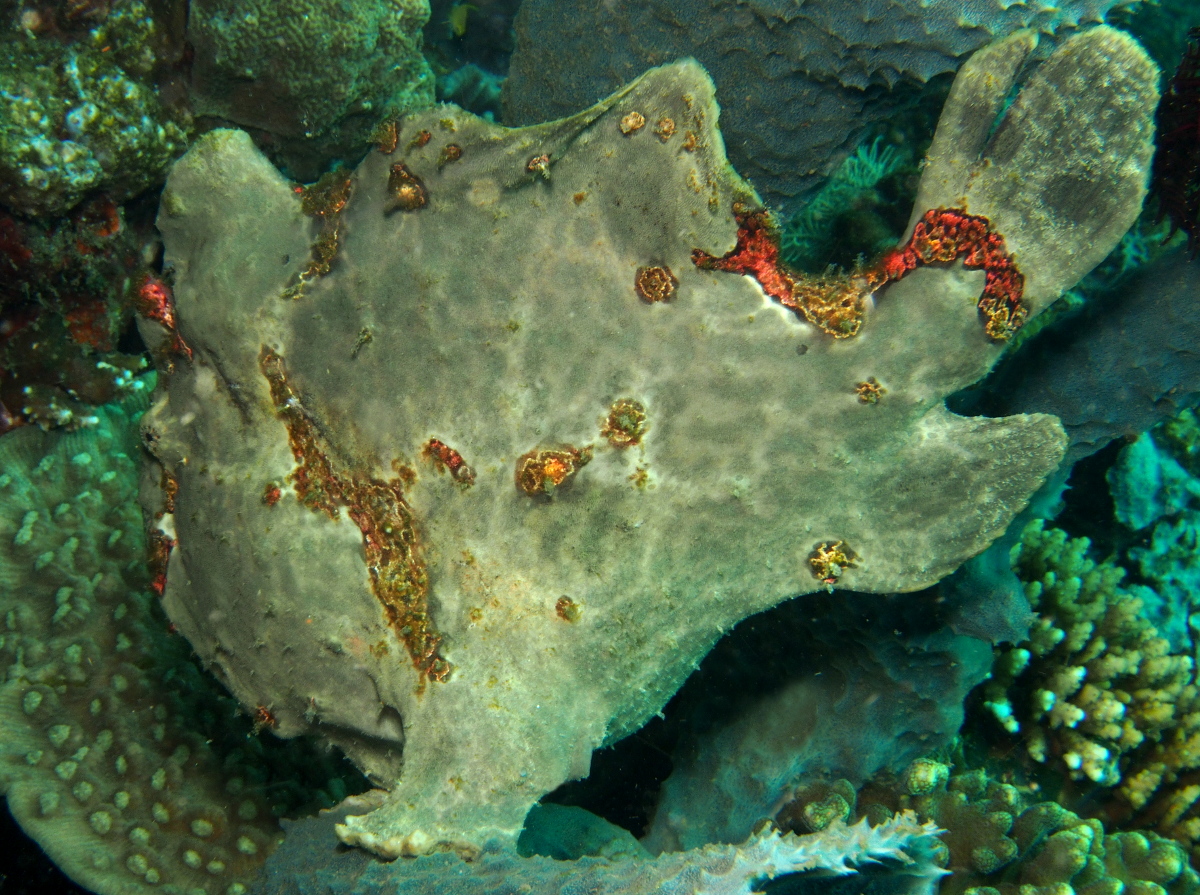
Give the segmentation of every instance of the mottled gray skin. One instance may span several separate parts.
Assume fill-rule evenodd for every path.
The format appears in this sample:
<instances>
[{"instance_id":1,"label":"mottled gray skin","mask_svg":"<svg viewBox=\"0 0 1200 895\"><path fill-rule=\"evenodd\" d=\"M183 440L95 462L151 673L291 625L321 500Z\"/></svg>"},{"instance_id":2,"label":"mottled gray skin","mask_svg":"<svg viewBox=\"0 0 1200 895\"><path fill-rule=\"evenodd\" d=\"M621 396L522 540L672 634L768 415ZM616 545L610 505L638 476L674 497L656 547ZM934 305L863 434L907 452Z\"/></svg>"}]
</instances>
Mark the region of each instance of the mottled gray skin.
<instances>
[{"instance_id":1,"label":"mottled gray skin","mask_svg":"<svg viewBox=\"0 0 1200 895\"><path fill-rule=\"evenodd\" d=\"M177 361L144 425L158 461L179 481L175 512L162 523L177 535L164 602L170 616L246 707L268 706L282 736L312 731L339 745L389 792L372 813L346 818L341 838L389 856L514 838L531 803L567 779L586 773L591 749L629 733L658 711L720 634L749 614L822 586L807 561L818 542L844 540L859 558L838 583L855 591L909 591L929 586L994 540L1060 459L1065 438L1056 418L1040 415L968 420L947 412L942 398L985 374L1002 348L986 339L975 305L984 275L954 267L921 270L880 294L857 338L835 342L767 298L753 279L695 268L693 249L721 255L735 246L734 199L756 199L725 161L711 82L695 62L659 68L575 119L509 131L447 106L405 120L395 156L372 153L356 172L336 268L294 301L281 295L305 262L314 230L292 189L239 131L206 135L171 173L159 220L175 282L179 328L195 356ZM416 515L431 584L430 610L454 673L424 686L370 590L359 529L305 509L290 488L275 507L261 499L268 481L284 482L295 464L257 361L264 344L285 358L304 414L322 431L337 465L386 479L396 458L418 470L406 496ZM595 446L595 459L550 499L534 500L514 486L514 463L526 450L561 443ZM1105 119L1111 138L1148 161L1154 68L1146 63L1116 89L1141 90L1144 112ZM646 406L650 426L642 447L614 450L599 435L610 402L633 397ZM416 211L389 210L388 169L402 158L429 188L429 206ZM465 490L418 458L430 436L457 448L478 474ZM646 304L633 291L638 267L668 264L680 283L670 303ZM1013 238L1039 194L1020 194L995 212L994 227ZM1112 187L1108 218L1133 220L1145 171L1133 175L1136 195ZM1092 146L1063 145L1044 165L1098 167ZM1068 255L1095 235L1064 220L1058 251ZM854 385L874 375L888 390L878 405L859 403ZM650 124L626 136L617 122L635 110ZM549 180L525 169L542 152L552 156ZM564 595L582 610L574 623L554 611ZM665 142L651 128L666 115L678 126ZM447 144L462 146L462 160L438 167ZM424 128L434 135L425 147L406 149ZM640 465L648 471L645 489L629 480Z\"/></svg>"}]
</instances>

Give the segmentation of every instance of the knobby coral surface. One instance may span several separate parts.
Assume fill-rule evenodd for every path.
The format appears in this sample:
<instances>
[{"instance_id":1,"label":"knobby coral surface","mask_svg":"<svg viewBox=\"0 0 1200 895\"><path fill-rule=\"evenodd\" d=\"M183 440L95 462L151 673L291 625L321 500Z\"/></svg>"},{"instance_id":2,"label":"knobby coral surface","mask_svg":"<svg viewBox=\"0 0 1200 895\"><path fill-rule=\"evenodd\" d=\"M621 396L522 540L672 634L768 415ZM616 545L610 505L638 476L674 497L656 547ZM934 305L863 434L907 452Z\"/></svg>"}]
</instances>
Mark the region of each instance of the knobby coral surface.
<instances>
[{"instance_id":1,"label":"knobby coral surface","mask_svg":"<svg viewBox=\"0 0 1200 895\"><path fill-rule=\"evenodd\" d=\"M1002 260L1024 313L1036 313L1107 253L1138 212L1144 193L1157 72L1134 42L1103 28L1070 41L1029 80L992 136L989 130L1033 44L1025 34L978 55L959 78L935 141L915 215L966 221L980 243L956 244L940 231L900 258L923 264L869 301L848 291L857 337L834 340L797 313L755 194L725 163L711 81L692 61L657 69L576 118L510 131L449 108L405 118L390 154L372 153L350 179L336 255L311 268L310 244L330 224L306 218L301 198L239 132L208 134L171 173L159 220L177 285L173 335L147 322L146 338L178 349L144 428L175 504L161 525L174 539L164 600L169 615L246 706L268 705L283 736L313 730L340 746L392 793L373 813L346 818L340 836L389 856L446 846L472 853L492 838L513 839L537 797L587 769L591 749L634 730L661 706L724 629L784 598L826 587L901 592L928 586L993 540L1062 456L1063 431L1050 416L961 419L944 409L943 396L981 377L1000 352L975 306ZM613 446L603 437L606 416L618 401L635 401L645 414L637 446ZM429 460L431 438L455 453L474 475L459 481ZM878 403L861 403L857 386L873 379L882 386ZM657 297L647 302L637 287L654 268ZM960 250L988 272L948 265Z\"/></svg>"},{"instance_id":2,"label":"knobby coral surface","mask_svg":"<svg viewBox=\"0 0 1200 895\"><path fill-rule=\"evenodd\" d=\"M942 829L943 854L939 863L951 872L939 889L945 895L1050 895L1067 892L1100 893L1127 892L1190 895L1200 889L1200 877L1189 864L1183 847L1152 832L1107 832L1099 820L1082 818L1053 801L1039 801L1035 790L998 781L979 769L951 774L948 766L931 759L919 759L898 779L881 777L856 790L846 780L811 784L797 792L795 799L781 811L777 820L784 829L813 830L860 816L873 823L897 810L911 811Z\"/></svg>"},{"instance_id":3,"label":"knobby coral surface","mask_svg":"<svg viewBox=\"0 0 1200 895\"><path fill-rule=\"evenodd\" d=\"M271 745L249 737L250 725L195 665L183 640L171 633L150 589L144 525L137 498L140 464L137 418L148 402L144 396L97 410L93 426L70 434L27 427L0 438L0 686L0 784L14 817L68 875L101 895L137 895L152 891L177 895L239 895L282 836L276 816L312 803L329 805L347 792L335 762L295 743Z\"/></svg>"},{"instance_id":4,"label":"knobby coral surface","mask_svg":"<svg viewBox=\"0 0 1200 895\"><path fill-rule=\"evenodd\" d=\"M195 49L191 87L196 113L265 132L265 143L294 170L294 175L315 180L330 158L360 158L375 127L384 119L429 106L434 102L434 76L421 52L421 30L430 16L428 0L371 0L367 2L311 0L258 0L249 3L230 0L198 0L189 4L188 38Z\"/></svg>"},{"instance_id":5,"label":"knobby coral surface","mask_svg":"<svg viewBox=\"0 0 1200 895\"><path fill-rule=\"evenodd\" d=\"M5 109L0 121L0 201L23 214L51 217L69 211L90 193L101 190L111 199L121 202L161 180L163 170L185 149L190 125L187 114L166 104L158 93L159 67L173 55L169 35L143 0L115 0L110 4L74 3L56 16L47 3L40 10L31 4L20 14L19 28L0 36L0 99Z\"/></svg>"},{"instance_id":6,"label":"knobby coral surface","mask_svg":"<svg viewBox=\"0 0 1200 895\"><path fill-rule=\"evenodd\" d=\"M1144 616L1142 601L1121 585L1125 570L1109 561L1097 563L1087 557L1089 541L1069 538L1060 530L1045 531L1038 522L1025 530L1016 563L1037 616L1028 641L999 652L992 679L982 688L983 706L1010 734L1019 735L1029 758L1058 769L1072 778L1115 790L1118 801L1106 809L1108 816L1173 837L1194 852L1200 841L1200 820L1195 809L1200 796L1194 773L1200 768L1200 695L1192 656L1175 651Z\"/></svg>"}]
</instances>

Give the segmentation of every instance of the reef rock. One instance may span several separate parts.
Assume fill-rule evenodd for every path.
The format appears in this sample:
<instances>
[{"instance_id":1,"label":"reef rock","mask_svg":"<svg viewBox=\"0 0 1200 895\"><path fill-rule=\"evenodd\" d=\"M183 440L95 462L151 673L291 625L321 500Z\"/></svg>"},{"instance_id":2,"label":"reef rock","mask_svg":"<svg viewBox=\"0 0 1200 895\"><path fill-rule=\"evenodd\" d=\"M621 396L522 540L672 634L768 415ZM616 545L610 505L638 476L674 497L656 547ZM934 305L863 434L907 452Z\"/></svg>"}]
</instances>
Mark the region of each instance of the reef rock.
<instances>
[{"instance_id":1,"label":"reef rock","mask_svg":"<svg viewBox=\"0 0 1200 895\"><path fill-rule=\"evenodd\" d=\"M372 153L343 185L325 189L323 202L286 182L241 132L208 133L172 171L159 215L176 301L143 329L163 354L164 384L143 431L164 472L173 511L162 518L161 546L172 544L164 602L168 614L237 697L285 737L311 731L337 744L389 792L371 813L346 818L341 838L391 856L515 839L530 804L565 780L587 773L591 749L630 733L658 710L725 629L784 599L823 588L905 592L929 586L993 541L1060 459L1066 438L1053 416L961 419L944 408L943 397L984 375L1000 352L975 308L986 274L954 265L921 268L855 307L863 314L858 336L835 339L767 296L754 278L698 267L752 239L756 196L725 162L711 82L695 62L658 68L576 118L510 131L447 106L403 120L392 154ZM987 135L1033 42L1025 35L984 54L956 89L926 177L928 195L987 217L1025 273L1024 307L1035 313L1105 254L1140 209L1149 157L1157 71L1133 41L1107 28L1070 41L1028 84L985 149ZM760 254L759 277L780 283Z\"/></svg>"},{"instance_id":2,"label":"reef rock","mask_svg":"<svg viewBox=\"0 0 1200 895\"><path fill-rule=\"evenodd\" d=\"M1026 28L1063 38L1090 24L1102 22L1109 11L1129 4L1123 0L958 0L944 4L927 0L605 0L524 0L515 21L516 44L503 97L506 124L529 124L568 115L591 104L652 66L691 56L702 63L715 81L731 160L770 204L796 209L797 202L811 195L855 147L865 131L889 121L911 99L911 87L955 71L969 55L992 41Z\"/></svg>"}]
</instances>

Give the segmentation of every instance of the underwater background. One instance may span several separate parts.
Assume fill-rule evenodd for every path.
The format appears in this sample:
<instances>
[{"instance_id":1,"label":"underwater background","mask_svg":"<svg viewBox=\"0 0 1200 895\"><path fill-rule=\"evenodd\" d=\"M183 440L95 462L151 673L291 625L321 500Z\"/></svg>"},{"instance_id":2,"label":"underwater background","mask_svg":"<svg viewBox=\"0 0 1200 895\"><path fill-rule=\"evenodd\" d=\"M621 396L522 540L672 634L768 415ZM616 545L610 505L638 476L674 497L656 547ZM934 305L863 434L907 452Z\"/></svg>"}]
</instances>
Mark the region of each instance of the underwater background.
<instances>
[{"instance_id":1,"label":"underwater background","mask_svg":"<svg viewBox=\"0 0 1200 895\"><path fill-rule=\"evenodd\" d=\"M1200 687L1196 674L1200 573L1200 274L1200 5L1193 1L772 0L474 0L0 0L0 689L0 788L7 794L0 893L605 892L893 891L983 895L1186 895L1200 886ZM581 437L545 432L489 467L483 435L447 436L474 390L506 376L576 385L548 335L574 311L523 312L523 281L587 308L612 292L585 267L605 258L594 233L615 245L631 316L685 307L711 281L714 305L749 295L762 307L696 318L689 338L745 317L808 327L785 346L816 427L908 399L900 371L848 381L844 396L801 383L818 361L831 367L913 268L967 271L971 335L926 321L923 339L868 347L875 358L977 355L952 389L927 370L925 403L969 418L1056 417L999 460L1009 430L987 429L955 475L980 485L972 512L940 506L932 496L951 473L922 471L896 447L909 430L852 428L810 465L863 455L861 489L770 454L775 375L683 380L764 408L760 426L725 424L690 392L649 400L604 380ZM991 110L976 130L989 168L1004 168L1004 115L1037 106L1017 95L1039 72L1054 96L1085 83L1098 97L1094 120L1049 107L1045 162L1007 178L1034 191L1069 161L1075 133L1104 196L1076 184L1087 241L1045 227L1047 249L991 228L985 195L967 208L923 207L942 109ZM602 615L600 598L553 584L537 621L492 603L465 608L457 639L437 589L451 563L469 583L493 560L482 548L439 555L436 537L470 525L421 501L488 494L489 476L525 508L574 512L529 538L550 571L577 547L600 591L654 586L655 608L633 598L585 648L570 644ZM474 673L462 649L478 630L559 716L492 748L533 755L531 769L481 758L477 784L455 757L488 754L487 702L432 708L439 692ZM690 460L730 476L730 518L683 494L658 534L587 495L589 474L634 501L672 494L671 468ZM253 581L237 527L187 538L187 514L251 515L286 507L270 572ZM277 666L346 580L379 624L314 640L345 680L312 660ZM617 316L582 365L599 381L606 351L666 371L692 350L654 334L637 343ZM761 522L799 493L830 518L907 547L881 559L859 538L785 530ZM747 566L764 566L789 541L800 543L794 591L742 598L736 582L752 580L713 545L750 543ZM385 467L368 444L393 404L443 420ZM472 300L440 330L399 306L398 292L444 297L438 274ZM713 448L667 449L672 408L712 417ZM367 203L402 233L446 213L445 246L372 236ZM221 317L243 289L273 292L295 318ZM692 241L685 271L672 255L706 213L727 243ZM515 522L500 512L479 534L504 559ZM512 156L515 174L497 187L473 150ZM294 618L253 596L270 589L311 599ZM350 404L339 396L348 369L383 364ZM474 321L521 346L493 364ZM431 782L405 806L383 792L426 771ZM433 347L402 370L386 364L405 338ZM345 277L344 320L307 310L337 290ZM967 60L1000 95L968 101ZM597 518L621 532L594 545L577 534ZM672 193L672 165L694 163L699 179ZM487 225L438 204L456 189ZM673 161L627 162L636 139ZM443 834L381 833L414 817ZM552 205L554 187L567 210L601 208L581 224ZM714 608L692 603L688 584L717 591ZM401 287L399 254L427 266ZM506 407L464 433L500 431ZM695 347L698 367L722 367L717 350ZM274 351L275 344L308 345L312 362ZM505 202L536 189L532 217ZM443 798L462 807L424 813L411 805ZM258 376L261 408L239 393ZM390 818L358 831L345 817ZM244 371L232 347L254 342ZM543 406L512 399L527 420Z\"/></svg>"}]
</instances>

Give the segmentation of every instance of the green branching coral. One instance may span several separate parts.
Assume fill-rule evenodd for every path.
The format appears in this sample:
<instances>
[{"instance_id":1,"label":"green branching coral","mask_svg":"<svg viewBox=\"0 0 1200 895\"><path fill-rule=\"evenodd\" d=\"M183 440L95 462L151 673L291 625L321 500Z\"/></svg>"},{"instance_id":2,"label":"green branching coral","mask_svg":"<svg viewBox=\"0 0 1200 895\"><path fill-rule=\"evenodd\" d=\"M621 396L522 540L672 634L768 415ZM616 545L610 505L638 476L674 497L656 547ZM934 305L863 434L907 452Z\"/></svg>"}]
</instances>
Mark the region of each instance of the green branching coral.
<instances>
[{"instance_id":1,"label":"green branching coral","mask_svg":"<svg viewBox=\"0 0 1200 895\"><path fill-rule=\"evenodd\" d=\"M23 19L24 28L0 40L0 95L6 112L0 118L0 202L29 215L53 216L65 213L93 191L104 190L114 201L123 201L155 183L169 163L186 148L188 120L167 108L158 97L153 78L160 35L144 0L114 0L108 12L93 26L65 40L55 24L33 12Z\"/></svg>"},{"instance_id":2,"label":"green branching coral","mask_svg":"<svg viewBox=\"0 0 1200 895\"><path fill-rule=\"evenodd\" d=\"M845 805L845 817L889 817L894 810L910 809L944 830L942 864L953 874L942 881L941 895L1193 895L1200 889L1200 876L1188 865L1187 854L1179 844L1152 832L1107 832L1100 820L1084 819L1053 801L1037 801L1035 789L1002 783L978 769L951 775L948 765L927 758L916 761L900 780L876 779L856 792L844 781L806 786L777 816L777 822L786 829L811 829L813 817L834 821L810 806L829 803L831 794Z\"/></svg>"},{"instance_id":3,"label":"green branching coral","mask_svg":"<svg viewBox=\"0 0 1200 895\"><path fill-rule=\"evenodd\" d=\"M151 890L178 895L239 895L281 837L277 816L310 805L329 805L345 794L347 777L337 762L298 743L282 744L268 736L251 736L251 723L196 665L184 640L172 634L150 590L142 516L136 501L140 459L136 421L147 400L144 396L122 407L99 408L95 427L68 434L25 427L0 439L0 664L0 784L15 818L68 875L102 895L123 895Z\"/></svg>"},{"instance_id":4,"label":"green branching coral","mask_svg":"<svg viewBox=\"0 0 1200 895\"><path fill-rule=\"evenodd\" d=\"M1195 698L1192 658L1171 653L1169 644L1141 614L1142 602L1119 586L1125 571L1111 562L1096 563L1087 557L1089 541L1069 538L1060 530L1046 531L1036 522L1024 531L1015 564L1037 616L1028 641L998 654L992 680L983 687L984 706L1010 734L1021 734L1028 755L1037 762L1055 762L1073 778L1121 788L1122 795L1138 807L1145 778L1128 774L1132 765L1142 766L1147 750L1170 739L1188 716L1185 706Z\"/></svg>"},{"instance_id":5,"label":"green branching coral","mask_svg":"<svg viewBox=\"0 0 1200 895\"><path fill-rule=\"evenodd\" d=\"M1020 736L1028 757L1073 779L1114 789L1115 798L1106 802L1106 815L1126 825L1152 829L1178 840L1196 854L1200 839L1200 787L1194 778L1200 766L1200 697L1192 657L1171 650L1169 643L1144 616L1142 601L1120 585L1125 571L1110 560L1098 563L1088 558L1089 541L1069 538L1060 530L1044 530L1039 521L1027 527L1014 554L1015 566L1037 616L1028 641L998 652L992 680L982 687L980 706L1010 734Z\"/></svg>"}]
</instances>

